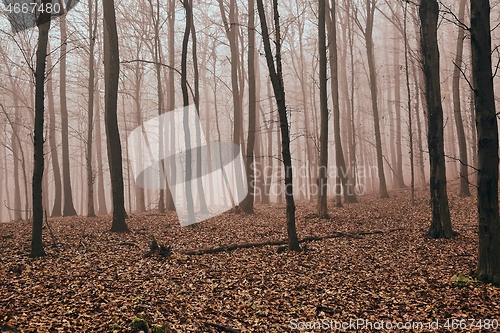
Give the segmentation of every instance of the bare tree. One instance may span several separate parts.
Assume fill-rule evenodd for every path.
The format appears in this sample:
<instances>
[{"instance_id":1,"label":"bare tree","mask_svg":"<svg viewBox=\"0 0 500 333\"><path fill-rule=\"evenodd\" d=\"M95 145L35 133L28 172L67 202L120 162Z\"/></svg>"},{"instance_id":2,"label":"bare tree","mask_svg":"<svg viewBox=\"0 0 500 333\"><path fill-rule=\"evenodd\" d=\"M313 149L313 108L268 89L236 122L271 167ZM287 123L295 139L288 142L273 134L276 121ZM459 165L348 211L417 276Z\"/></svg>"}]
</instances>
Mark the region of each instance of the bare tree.
<instances>
[{"instance_id":1,"label":"bare tree","mask_svg":"<svg viewBox=\"0 0 500 333\"><path fill-rule=\"evenodd\" d=\"M490 282L500 285L500 226L498 196L498 165L499 159L498 128L495 104L491 60L490 0L471 0L471 25L472 63L474 90L478 147L478 190L477 199L479 223L479 247L477 273L478 278L486 282Z\"/></svg>"},{"instance_id":2,"label":"bare tree","mask_svg":"<svg viewBox=\"0 0 500 333\"><path fill-rule=\"evenodd\" d=\"M117 115L117 104L119 73L119 55L118 36L116 26L116 22L114 0L105 0L103 4L104 30L104 61L105 91L105 123L107 139L108 162L110 170L112 192L113 208L113 218L111 231L118 232L124 232L129 230L125 220L127 216L124 205L124 190L122 160L122 154Z\"/></svg>"},{"instance_id":3,"label":"bare tree","mask_svg":"<svg viewBox=\"0 0 500 333\"><path fill-rule=\"evenodd\" d=\"M326 20L329 33L328 43L329 47L329 56L331 76L331 87L333 103L333 116L334 130L335 152L335 156L337 171L338 174L343 187L344 195L344 201L347 203L356 203L357 199L355 194L353 185L348 176L349 170L346 165L342 143L341 139L340 108L339 88L338 61L337 34L336 1L332 1L332 5L330 7L329 2L326 3L328 12L326 16ZM352 126L348 123L348 127Z\"/></svg>"},{"instance_id":4,"label":"bare tree","mask_svg":"<svg viewBox=\"0 0 500 333\"><path fill-rule=\"evenodd\" d=\"M34 136L34 164L32 189L33 211L31 254L32 257L39 257L45 255L42 239L43 212L42 191L42 186L44 167L44 140L43 136L44 124L44 97L46 60L50 26L51 14L47 11L42 11L37 20L38 34L38 43L36 55L35 88L35 113ZM49 0L42 0L41 5L43 9L47 4L52 2Z\"/></svg>"},{"instance_id":5,"label":"bare tree","mask_svg":"<svg viewBox=\"0 0 500 333\"><path fill-rule=\"evenodd\" d=\"M378 103L378 94L374 51L373 34L374 16L376 8L376 0L365 0L366 10L366 21L364 29L355 15L355 22L362 31L366 46L369 71L370 90L371 96L373 116L374 118L375 142L377 154L377 162L379 181L379 191L382 198L387 198L389 197L387 189L385 176L380 127Z\"/></svg>"},{"instance_id":6,"label":"bare tree","mask_svg":"<svg viewBox=\"0 0 500 333\"><path fill-rule=\"evenodd\" d=\"M256 120L257 114L256 110L257 106L256 91L256 86L255 55L256 51L255 46L255 0L249 0L248 5L248 71L249 93L249 114L248 135L245 165L247 176L247 183L248 193L244 200L240 203L240 207L243 212L250 213L254 213L255 187L254 153L256 133Z\"/></svg>"},{"instance_id":7,"label":"bare tree","mask_svg":"<svg viewBox=\"0 0 500 333\"><path fill-rule=\"evenodd\" d=\"M427 235L434 238L450 238L454 236L452 229L449 211L446 184L446 176L444 152L443 123L443 111L441 101L439 53L437 37L437 29L439 6L437 0L422 0L419 12L421 23L421 45L423 66L423 70L425 81L425 94L428 113L428 141L430 165L430 192L431 198L432 220L430 228Z\"/></svg>"},{"instance_id":8,"label":"bare tree","mask_svg":"<svg viewBox=\"0 0 500 333\"><path fill-rule=\"evenodd\" d=\"M257 4L261 27L266 59L278 109L281 134L283 163L285 171L285 188L286 208L287 222L288 244L289 249L293 251L301 251L296 231L295 218L295 206L293 194L293 179L291 158L290 145L290 138L284 87L282 72L281 47L281 40L278 5L278 0L273 0L273 7L275 27L276 63L276 67L275 65L271 48L265 12L262 0L257 0Z\"/></svg>"},{"instance_id":9,"label":"bare tree","mask_svg":"<svg viewBox=\"0 0 500 333\"><path fill-rule=\"evenodd\" d=\"M453 73L453 110L457 132L459 149L460 163L460 197L466 197L470 196L468 170L467 146L464 129L462 117L460 87L460 81L463 56L463 48L465 33L464 28L459 24L458 30L457 45L457 49L454 63L455 65ZM458 17L459 21L463 23L465 16L465 9L467 0L460 0Z\"/></svg>"},{"instance_id":10,"label":"bare tree","mask_svg":"<svg viewBox=\"0 0 500 333\"><path fill-rule=\"evenodd\" d=\"M60 55L60 86L59 84L60 92L61 129L62 141L62 169L64 194L63 211L63 216L72 216L76 215L76 211L74 207L71 182L70 165L69 157L68 118L66 84L67 52L67 32L66 17L65 15L60 18L60 36L61 40Z\"/></svg>"},{"instance_id":11,"label":"bare tree","mask_svg":"<svg viewBox=\"0 0 500 333\"><path fill-rule=\"evenodd\" d=\"M88 15L89 23L89 73L88 92L89 96L88 105L88 121L87 128L86 157L87 179L87 217L95 217L93 188L94 180L94 173L92 167L92 147L93 139L94 117L94 99L96 82L95 84L95 61L94 56L96 39L97 23L97 1L96 1L94 10L93 0L89 0L89 17Z\"/></svg>"},{"instance_id":12,"label":"bare tree","mask_svg":"<svg viewBox=\"0 0 500 333\"><path fill-rule=\"evenodd\" d=\"M325 0L319 0L318 17L318 39L319 67L320 102L320 132L319 165L317 209L317 215L321 218L328 218L327 197L328 141L328 112L327 75L327 64L326 31L326 5Z\"/></svg>"}]
</instances>

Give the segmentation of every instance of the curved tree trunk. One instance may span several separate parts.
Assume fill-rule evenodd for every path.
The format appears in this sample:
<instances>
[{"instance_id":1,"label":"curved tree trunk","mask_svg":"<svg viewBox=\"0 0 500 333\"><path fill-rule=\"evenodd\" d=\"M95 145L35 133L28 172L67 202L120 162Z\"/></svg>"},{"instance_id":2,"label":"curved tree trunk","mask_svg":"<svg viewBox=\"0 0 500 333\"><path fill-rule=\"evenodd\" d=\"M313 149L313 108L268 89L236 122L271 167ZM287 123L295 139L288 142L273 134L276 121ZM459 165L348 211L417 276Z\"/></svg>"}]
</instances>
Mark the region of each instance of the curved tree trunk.
<instances>
[{"instance_id":1,"label":"curved tree trunk","mask_svg":"<svg viewBox=\"0 0 500 333\"><path fill-rule=\"evenodd\" d=\"M465 31L460 25L457 39L457 49L455 59L455 65L453 73L453 104L455 123L457 131L459 149L460 163L460 197L467 197L471 195L469 187L468 166L467 145L463 125L460 96L460 80L463 57L463 48ZM463 23L465 16L465 8L467 0L460 0L458 19Z\"/></svg>"},{"instance_id":2,"label":"curved tree trunk","mask_svg":"<svg viewBox=\"0 0 500 333\"><path fill-rule=\"evenodd\" d=\"M103 4L104 30L105 98L105 123L107 138L108 161L110 170L112 192L113 208L113 218L111 231L118 232L124 232L129 230L125 220L127 216L124 205L124 190L122 160L122 152L118 125L117 112L117 104L119 73L119 57L118 36L116 26L114 0L105 0Z\"/></svg>"},{"instance_id":3,"label":"curved tree trunk","mask_svg":"<svg viewBox=\"0 0 500 333\"><path fill-rule=\"evenodd\" d=\"M282 144L282 151L283 163L285 171L285 187L286 209L287 222L288 244L289 249L293 251L301 251L298 240L295 221L295 206L293 194L293 179L290 146L290 139L285 97L285 92L283 84L281 57L281 41L278 6L278 0L273 0L274 16L276 40L275 39L276 51L276 66L275 66L271 49L267 24L266 17L262 0L257 0L257 5L261 26L266 58L267 63L273 87L279 115Z\"/></svg>"}]
</instances>

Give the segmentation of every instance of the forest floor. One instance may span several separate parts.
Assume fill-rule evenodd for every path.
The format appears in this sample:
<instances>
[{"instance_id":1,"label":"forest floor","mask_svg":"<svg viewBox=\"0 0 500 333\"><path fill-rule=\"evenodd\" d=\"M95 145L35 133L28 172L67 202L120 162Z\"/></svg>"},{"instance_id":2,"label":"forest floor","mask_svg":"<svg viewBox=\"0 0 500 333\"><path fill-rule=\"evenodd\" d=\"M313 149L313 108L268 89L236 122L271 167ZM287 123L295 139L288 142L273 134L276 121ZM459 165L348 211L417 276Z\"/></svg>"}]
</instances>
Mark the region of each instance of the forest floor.
<instances>
[{"instance_id":1,"label":"forest floor","mask_svg":"<svg viewBox=\"0 0 500 333\"><path fill-rule=\"evenodd\" d=\"M180 228L174 213L163 217L152 212L130 216L127 222L132 232L119 234L109 232L111 216L95 218L73 217L48 219L58 246L54 248L48 229L43 229L47 256L39 259L29 258L31 230L28 222L0 223L0 332L139 332L142 324L147 323L151 332L188 332L306 332L333 331L342 325L348 331L388 331L389 325L412 325L401 331L493 331L500 319L500 289L473 280L478 242L475 198L458 198L453 188L449 197L453 226L459 236L450 240L425 238L431 220L427 192L417 192L416 206L410 205L409 190L393 191L389 199L380 199L374 195L361 196L360 203L337 208L329 201L330 220L314 218L314 203L297 202L297 230L301 239L312 236L332 236L321 240L302 242L302 253L292 253L277 245L246 248L207 254L187 254L186 251L243 243L286 240L285 205L257 205L255 216L230 212L192 226ZM153 253L147 256L154 235L158 243L171 248L171 253Z\"/></svg>"}]
</instances>

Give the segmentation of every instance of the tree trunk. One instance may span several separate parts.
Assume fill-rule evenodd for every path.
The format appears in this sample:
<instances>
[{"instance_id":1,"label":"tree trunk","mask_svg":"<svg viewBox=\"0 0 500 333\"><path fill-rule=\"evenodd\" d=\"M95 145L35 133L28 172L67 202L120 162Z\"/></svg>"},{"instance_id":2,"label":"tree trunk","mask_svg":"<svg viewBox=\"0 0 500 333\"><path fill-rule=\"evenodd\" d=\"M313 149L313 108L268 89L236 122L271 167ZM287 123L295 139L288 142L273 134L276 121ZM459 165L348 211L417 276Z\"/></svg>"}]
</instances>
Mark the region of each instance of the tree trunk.
<instances>
[{"instance_id":1,"label":"tree trunk","mask_svg":"<svg viewBox=\"0 0 500 333\"><path fill-rule=\"evenodd\" d=\"M387 189L384 170L384 166L380 128L378 104L378 98L376 74L374 53L373 36L372 36L375 7L374 0L366 0L367 14L365 35L368 63L369 66L370 88L372 104L372 108L374 119L374 125L376 144L379 185L379 190L381 198L387 198L389 197Z\"/></svg>"},{"instance_id":2,"label":"tree trunk","mask_svg":"<svg viewBox=\"0 0 500 333\"><path fill-rule=\"evenodd\" d=\"M192 9L190 0L184 0L183 4L186 12L186 24L183 39L181 61L181 85L183 100L184 111L183 114L183 127L185 139L186 162L185 163L186 168L185 173L185 185L186 199L188 219L187 224L195 224L194 203L191 185L192 171L192 161L191 140L189 124L189 98L187 84L187 59L189 38L192 22Z\"/></svg>"},{"instance_id":3,"label":"tree trunk","mask_svg":"<svg viewBox=\"0 0 500 333\"><path fill-rule=\"evenodd\" d=\"M44 97L46 61L51 15L45 11L40 14L37 24L39 33L37 50L36 55L36 65L35 80L36 84L35 93L35 113L34 136L34 165L32 189L33 211L31 257L39 257L45 255L42 239L43 213L42 190L42 186L44 167L44 154L43 150L44 140L43 136L44 124ZM46 5L52 1L48 0L43 0L41 4L45 8Z\"/></svg>"},{"instance_id":4,"label":"tree trunk","mask_svg":"<svg viewBox=\"0 0 500 333\"><path fill-rule=\"evenodd\" d=\"M421 188L426 191L425 165L424 160L424 153L422 141L422 131L420 117L420 100L421 94L420 90L421 88L419 82L417 73L415 67L415 62L412 60L411 65L414 78L415 92L415 106L416 114L417 136L417 155L419 171Z\"/></svg>"},{"instance_id":5,"label":"tree trunk","mask_svg":"<svg viewBox=\"0 0 500 333\"><path fill-rule=\"evenodd\" d=\"M89 0L89 39L90 43L89 48L89 74L88 91L89 95L88 106L87 142L86 153L87 181L87 217L95 217L93 188L94 180L94 175L92 167L92 152L94 119L94 108L95 80L94 57L96 32L97 28L97 1L95 4L95 11L93 14L93 0Z\"/></svg>"},{"instance_id":6,"label":"tree trunk","mask_svg":"<svg viewBox=\"0 0 500 333\"><path fill-rule=\"evenodd\" d=\"M467 148L462 117L460 94L460 80L463 57L463 48L465 31L460 25L457 39L457 50L455 58L455 64L453 74L453 103L455 123L457 131L459 149L460 163L460 197L466 197L470 196L468 173L468 165ZM465 16L465 8L467 0L460 0L458 19L462 22L464 22Z\"/></svg>"},{"instance_id":7,"label":"tree trunk","mask_svg":"<svg viewBox=\"0 0 500 333\"><path fill-rule=\"evenodd\" d=\"M327 204L327 190L328 146L328 106L327 83L326 27L326 5L325 0L319 0L318 17L318 32L319 40L318 44L319 62L319 74L320 96L320 136L319 145L320 143L319 160L318 194L317 201L317 215L321 218L329 218Z\"/></svg>"},{"instance_id":8,"label":"tree trunk","mask_svg":"<svg viewBox=\"0 0 500 333\"><path fill-rule=\"evenodd\" d=\"M444 153L443 126L443 111L441 102L439 54L437 34L438 10L439 8L437 0L422 0L419 13L421 22L421 44L424 76L425 80L425 92L428 114L428 144L430 164L430 189L432 216L432 220L430 228L427 235L434 238L450 238L454 236L452 229L449 211L446 184L446 175Z\"/></svg>"},{"instance_id":9,"label":"tree trunk","mask_svg":"<svg viewBox=\"0 0 500 333\"><path fill-rule=\"evenodd\" d=\"M393 29L395 33L394 42L394 73L395 79L394 83L395 95L395 109L396 131L396 165L394 165L396 173L396 188L406 188L404 181L402 162L402 146L401 113L401 88L400 65L400 52L399 46L400 42L398 31L395 26Z\"/></svg>"},{"instance_id":10,"label":"tree trunk","mask_svg":"<svg viewBox=\"0 0 500 333\"><path fill-rule=\"evenodd\" d=\"M254 154L255 142L256 120L257 115L256 110L257 103L256 96L255 58L255 5L254 0L249 0L248 5L248 11L249 15L248 24L248 70L249 92L249 114L248 135L245 166L247 177L247 183L248 193L244 200L240 203L240 207L243 212L253 214L254 210L255 184L255 175Z\"/></svg>"},{"instance_id":11,"label":"tree trunk","mask_svg":"<svg viewBox=\"0 0 500 333\"><path fill-rule=\"evenodd\" d=\"M411 104L411 89L409 71L409 50L407 28L407 8L408 4L405 1L404 8L404 16L403 21L404 27L403 31L404 45L405 73L407 96L407 107L409 131L409 139L410 161L410 173L411 179L410 183L411 197L411 204L414 205L415 201L415 186L414 163L414 148L413 141L414 143L413 128L413 124ZM418 112L418 108L416 111Z\"/></svg>"},{"instance_id":12,"label":"tree trunk","mask_svg":"<svg viewBox=\"0 0 500 333\"><path fill-rule=\"evenodd\" d=\"M329 44L331 79L331 84L333 103L333 112L334 132L335 148L337 172L343 187L344 195L344 202L349 203L356 203L357 199L355 194L353 185L348 176L349 172L349 168L346 166L341 139L340 127L340 105L339 90L338 67L337 33L336 5L334 0L331 7L327 4L327 9L329 9L326 18L328 28L331 35L328 40Z\"/></svg>"},{"instance_id":13,"label":"tree trunk","mask_svg":"<svg viewBox=\"0 0 500 333\"><path fill-rule=\"evenodd\" d=\"M72 216L76 215L76 211L74 207L71 183L69 152L69 144L68 131L69 129L66 90L66 64L67 42L67 38L66 17L65 15L60 18L61 47L60 54L60 99L61 121L62 149L62 162L64 195L63 212L63 216Z\"/></svg>"},{"instance_id":14,"label":"tree trunk","mask_svg":"<svg viewBox=\"0 0 500 333\"><path fill-rule=\"evenodd\" d=\"M125 232L129 230L125 220L127 216L124 205L124 192L121 141L120 140L117 115L117 103L119 76L119 55L118 36L116 26L114 0L103 1L104 35L105 103L105 123L107 140L108 160L110 172L112 192L113 212L113 218L111 231L116 232Z\"/></svg>"},{"instance_id":15,"label":"tree trunk","mask_svg":"<svg viewBox=\"0 0 500 333\"><path fill-rule=\"evenodd\" d=\"M50 77L47 81L47 93L49 117L49 137L48 139L50 148L52 168L53 172L54 180L54 202L51 214L52 217L57 217L62 215L62 185L57 146L56 139L56 125L54 101L53 90L53 85L52 80ZM51 54L47 55L47 64L48 68L52 68Z\"/></svg>"},{"instance_id":16,"label":"tree trunk","mask_svg":"<svg viewBox=\"0 0 500 333\"><path fill-rule=\"evenodd\" d=\"M97 167L96 165L97 173L97 200L98 208L97 215L104 215L108 214L105 195L104 182L103 162L102 158L102 154L101 114L100 107L99 84L97 80L95 90L96 88L95 105L94 109L95 111L95 129L96 145Z\"/></svg>"},{"instance_id":17,"label":"tree trunk","mask_svg":"<svg viewBox=\"0 0 500 333\"><path fill-rule=\"evenodd\" d=\"M473 83L474 83L476 118L478 149L478 189L477 200L479 220L479 244L477 276L480 280L500 285L500 228L498 194L498 165L499 161L498 128L495 106L491 62L490 4L488 0L472 0L471 5L471 30Z\"/></svg>"},{"instance_id":18,"label":"tree trunk","mask_svg":"<svg viewBox=\"0 0 500 333\"><path fill-rule=\"evenodd\" d=\"M283 81L281 59L281 41L278 6L278 0L273 0L275 31L276 37L275 41L276 49L276 68L275 66L269 38L269 34L267 24L264 8L262 0L257 0L257 5L261 26L267 64L268 66L279 114L282 143L282 151L283 163L285 171L285 187L288 245L290 250L299 252L301 249L299 245L296 229L295 220L295 206L293 194L293 179L290 146L290 139Z\"/></svg>"},{"instance_id":19,"label":"tree trunk","mask_svg":"<svg viewBox=\"0 0 500 333\"><path fill-rule=\"evenodd\" d=\"M169 69L168 76L168 90L167 107L168 111L173 111L175 108L175 80L174 76L175 60L175 0L169 0L169 13L168 36ZM173 198L173 192L167 191L166 206L167 211L175 211L175 206ZM175 137L174 139L175 128L171 128L170 151L175 151ZM176 171L175 168L175 162L170 164L171 169L166 171L174 175ZM171 126L174 127L174 122L171 122Z\"/></svg>"}]
</instances>

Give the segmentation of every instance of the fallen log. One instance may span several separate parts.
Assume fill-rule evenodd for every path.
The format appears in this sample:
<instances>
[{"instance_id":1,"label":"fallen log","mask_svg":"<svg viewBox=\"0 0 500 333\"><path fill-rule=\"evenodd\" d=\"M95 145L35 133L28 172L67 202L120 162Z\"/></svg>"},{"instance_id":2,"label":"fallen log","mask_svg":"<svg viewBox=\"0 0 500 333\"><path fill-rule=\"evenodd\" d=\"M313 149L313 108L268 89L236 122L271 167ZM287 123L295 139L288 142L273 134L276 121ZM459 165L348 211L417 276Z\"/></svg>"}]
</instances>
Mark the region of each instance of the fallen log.
<instances>
[{"instance_id":1,"label":"fallen log","mask_svg":"<svg viewBox=\"0 0 500 333\"><path fill-rule=\"evenodd\" d=\"M278 245L280 246L288 244L288 240L280 240L278 241L271 241L248 243L233 244L227 245L223 245L216 247L211 248L190 250L182 251L179 253L186 255L198 255L209 254L232 251L238 249L244 249L267 246L274 246ZM391 229L387 231L378 230L370 231L357 231L344 233L342 232L337 232L332 234L321 236L310 236L300 239L299 242L300 243L336 238L344 237L355 238L360 238L365 235L379 234L390 233L395 231L402 230L402 227L397 229Z\"/></svg>"}]
</instances>

